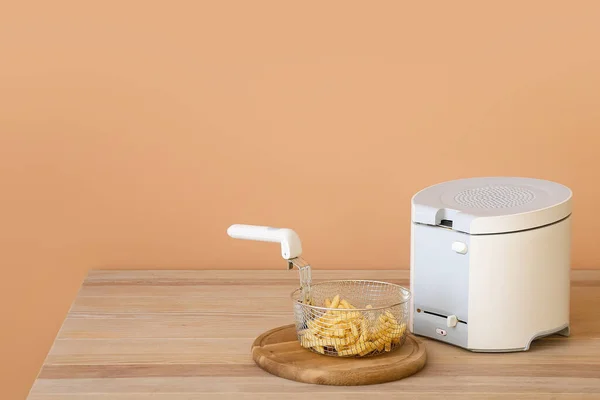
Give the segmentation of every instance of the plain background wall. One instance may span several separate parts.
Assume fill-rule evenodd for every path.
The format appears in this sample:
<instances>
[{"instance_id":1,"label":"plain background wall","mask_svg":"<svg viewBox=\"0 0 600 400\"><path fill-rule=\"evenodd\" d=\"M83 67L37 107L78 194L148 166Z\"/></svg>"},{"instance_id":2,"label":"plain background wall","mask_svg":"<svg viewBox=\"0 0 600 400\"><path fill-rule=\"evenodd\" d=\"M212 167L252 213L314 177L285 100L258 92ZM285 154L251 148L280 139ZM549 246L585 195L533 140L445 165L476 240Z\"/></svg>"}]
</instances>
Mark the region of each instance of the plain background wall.
<instances>
[{"instance_id":1,"label":"plain background wall","mask_svg":"<svg viewBox=\"0 0 600 400\"><path fill-rule=\"evenodd\" d=\"M88 269L107 268L195 268L204 269L285 268L276 245L234 241L225 234L231 223L263 224L293 228L301 235L306 257L317 269L340 268L409 268L410 197L421 188L445 180L472 176L509 175L537 177L562 182L574 190L573 268L600 268L597 240L600 145L600 1L421 2L283 1L101 1L6 2L0 13L0 218L1 390L5 399L24 398Z\"/></svg>"}]
</instances>

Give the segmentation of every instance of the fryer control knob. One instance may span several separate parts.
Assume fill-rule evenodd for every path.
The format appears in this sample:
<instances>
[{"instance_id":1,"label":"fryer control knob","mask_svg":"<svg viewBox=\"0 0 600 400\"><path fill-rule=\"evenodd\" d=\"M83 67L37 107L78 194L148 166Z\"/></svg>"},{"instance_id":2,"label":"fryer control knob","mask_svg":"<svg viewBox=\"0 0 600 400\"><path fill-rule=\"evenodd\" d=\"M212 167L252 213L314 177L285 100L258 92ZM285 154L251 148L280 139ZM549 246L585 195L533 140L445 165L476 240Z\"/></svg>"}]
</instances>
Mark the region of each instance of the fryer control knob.
<instances>
[{"instance_id":1,"label":"fryer control knob","mask_svg":"<svg viewBox=\"0 0 600 400\"><path fill-rule=\"evenodd\" d=\"M447 317L447 327L454 327L457 325L458 321L458 319L456 315L451 315Z\"/></svg>"},{"instance_id":2,"label":"fryer control knob","mask_svg":"<svg viewBox=\"0 0 600 400\"><path fill-rule=\"evenodd\" d=\"M452 250L458 253L462 254L466 254L468 249L466 244L462 242L457 241L452 243Z\"/></svg>"}]
</instances>

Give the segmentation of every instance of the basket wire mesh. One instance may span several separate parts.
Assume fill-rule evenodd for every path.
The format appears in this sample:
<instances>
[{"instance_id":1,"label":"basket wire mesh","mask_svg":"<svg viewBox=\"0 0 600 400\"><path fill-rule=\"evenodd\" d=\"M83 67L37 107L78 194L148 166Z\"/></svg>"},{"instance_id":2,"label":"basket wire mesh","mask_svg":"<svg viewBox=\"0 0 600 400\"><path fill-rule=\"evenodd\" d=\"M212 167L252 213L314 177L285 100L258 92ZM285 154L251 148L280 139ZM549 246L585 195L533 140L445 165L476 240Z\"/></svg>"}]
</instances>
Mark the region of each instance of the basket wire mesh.
<instances>
[{"instance_id":1,"label":"basket wire mesh","mask_svg":"<svg viewBox=\"0 0 600 400\"><path fill-rule=\"evenodd\" d=\"M306 290L299 288L292 293L295 321L298 340L303 347L320 354L341 357L362 357L378 355L393 351L404 344L407 332L410 293L406 288L392 283L364 280L341 280L321 282L310 286L310 299L305 299Z\"/></svg>"}]
</instances>

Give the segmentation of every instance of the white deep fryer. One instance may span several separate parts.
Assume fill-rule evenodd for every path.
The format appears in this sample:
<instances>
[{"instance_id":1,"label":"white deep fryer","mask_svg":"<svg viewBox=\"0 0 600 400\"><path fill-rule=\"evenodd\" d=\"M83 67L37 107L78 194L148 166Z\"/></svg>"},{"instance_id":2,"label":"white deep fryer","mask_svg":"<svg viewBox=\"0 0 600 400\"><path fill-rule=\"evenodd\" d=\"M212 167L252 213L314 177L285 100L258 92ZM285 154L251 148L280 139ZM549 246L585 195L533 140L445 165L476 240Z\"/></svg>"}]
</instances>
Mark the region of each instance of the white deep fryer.
<instances>
[{"instance_id":1,"label":"white deep fryer","mask_svg":"<svg viewBox=\"0 0 600 400\"><path fill-rule=\"evenodd\" d=\"M569 336L569 326L571 203L572 193L570 189L560 184L544 180L512 177L491 177L454 180L423 189L412 197L410 288L412 293L410 325L411 332L474 351L495 352L528 350L534 339L554 333Z\"/></svg>"}]
</instances>

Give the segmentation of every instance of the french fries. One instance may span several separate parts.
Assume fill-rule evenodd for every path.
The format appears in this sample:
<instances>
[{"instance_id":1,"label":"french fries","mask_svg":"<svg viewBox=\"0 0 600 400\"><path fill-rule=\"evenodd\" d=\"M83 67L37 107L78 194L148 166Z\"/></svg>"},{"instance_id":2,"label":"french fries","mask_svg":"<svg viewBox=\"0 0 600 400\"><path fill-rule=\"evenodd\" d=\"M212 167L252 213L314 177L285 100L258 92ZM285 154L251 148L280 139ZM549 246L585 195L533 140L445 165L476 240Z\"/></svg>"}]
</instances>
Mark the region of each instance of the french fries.
<instances>
[{"instance_id":1,"label":"french fries","mask_svg":"<svg viewBox=\"0 0 600 400\"><path fill-rule=\"evenodd\" d=\"M322 315L306 322L307 328L299 332L299 336L301 345L322 354L336 354L340 356L364 356L374 352L390 352L402 339L406 331L406 324L398 322L393 313L388 310L370 319L359 311L353 311L357 308L338 295L330 299L325 299L324 306L329 309ZM372 309L372 305L367 305L366 309ZM376 315L377 310L368 312Z\"/></svg>"}]
</instances>

